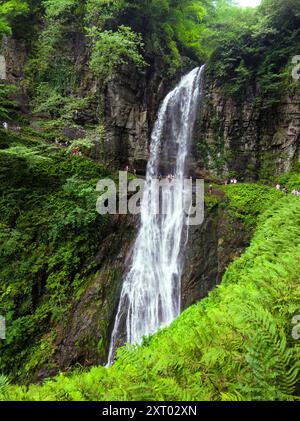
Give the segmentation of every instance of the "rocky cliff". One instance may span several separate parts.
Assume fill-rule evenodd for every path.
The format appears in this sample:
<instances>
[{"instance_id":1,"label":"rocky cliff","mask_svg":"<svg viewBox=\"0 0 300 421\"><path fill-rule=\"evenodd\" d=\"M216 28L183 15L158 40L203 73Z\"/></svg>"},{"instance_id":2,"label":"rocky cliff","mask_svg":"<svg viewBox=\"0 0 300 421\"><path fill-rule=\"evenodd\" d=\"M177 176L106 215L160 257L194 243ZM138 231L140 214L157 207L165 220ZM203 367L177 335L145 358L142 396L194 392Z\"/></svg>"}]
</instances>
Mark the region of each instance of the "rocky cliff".
<instances>
[{"instance_id":1,"label":"rocky cliff","mask_svg":"<svg viewBox=\"0 0 300 421\"><path fill-rule=\"evenodd\" d=\"M104 153L105 159L123 167L129 164L131 168L135 168L138 173L144 174L149 156L149 148L151 132L159 105L172 82L168 81L161 75L156 70L152 70L141 76L137 74L134 68L124 67L121 72L114 76L109 82L105 90L104 101L105 105L104 110L104 114L106 133L104 144Z\"/></svg>"},{"instance_id":2,"label":"rocky cliff","mask_svg":"<svg viewBox=\"0 0 300 421\"><path fill-rule=\"evenodd\" d=\"M198 135L197 168L204 175L213 175L225 178L235 174L240 180L260 179L270 181L273 177L291 169L292 165L300 160L300 95L286 92L282 94L280 104L272 108L264 109L258 106L257 97L259 93L258 87L254 90L249 89L246 96L237 100L227 95L221 87L216 87L213 82L207 80L206 93Z\"/></svg>"},{"instance_id":3,"label":"rocky cliff","mask_svg":"<svg viewBox=\"0 0 300 421\"><path fill-rule=\"evenodd\" d=\"M258 83L249 86L244 96L235 99L224 90L225 81L214 79L213 71L209 68L205 88L205 97L192 150L193 165L191 171L208 178L215 176L223 178L234 175L241 179L269 179L273 176L289 170L294 162L298 162L300 158L300 97L291 90L282 93L280 103L271 107L263 107L259 104L260 90ZM72 121L65 127L61 127L63 134L71 139L88 137L90 127L104 125L104 133L96 146L93 157L104 160L117 168L123 167L128 164L140 173L144 173L148 158L150 137L158 108L165 95L176 83L182 74L198 64L186 58L184 68L171 78L166 75L161 62L154 60L144 73L139 72L133 65L123 66L105 84L90 73L88 65L89 47L84 34L79 31L76 37L69 37L63 48L70 57L80 84L72 95L81 98L92 97L85 110L75 110ZM21 110L27 116L29 112L26 85L25 66L31 53L30 49L22 39L5 36L2 41L1 53L6 57L7 82L18 84L21 89L18 97ZM52 116L43 115L46 119Z\"/></svg>"},{"instance_id":4,"label":"rocky cliff","mask_svg":"<svg viewBox=\"0 0 300 421\"><path fill-rule=\"evenodd\" d=\"M185 253L185 262L182 280L182 308L185 309L203 299L213 289L220 283L223 275L229 264L242 253L249 244L251 234L245 225L231 214L226 205L226 198L221 192L215 191L213 197L217 197L217 201L212 205L206 205L203 225L190 227L188 237Z\"/></svg>"},{"instance_id":5,"label":"rocky cliff","mask_svg":"<svg viewBox=\"0 0 300 421\"><path fill-rule=\"evenodd\" d=\"M275 176L290 170L293 164L300 161L300 96L291 92L283 92L280 104L265 110L257 105L258 88L249 91L243 100L237 100L227 95L221 87L217 87L211 80L207 80L203 105L200 111L194 143L191 153L191 172L208 179L216 177L222 180L231 176L236 176L241 180L255 180L260 179L269 181ZM141 80L128 70L119 75L107 86L105 116L107 126L106 147L106 157L122 165L128 163L139 172L144 173L149 151L149 140L158 107L169 88L176 83L176 78L168 82L154 73L149 77Z\"/></svg>"}]
</instances>

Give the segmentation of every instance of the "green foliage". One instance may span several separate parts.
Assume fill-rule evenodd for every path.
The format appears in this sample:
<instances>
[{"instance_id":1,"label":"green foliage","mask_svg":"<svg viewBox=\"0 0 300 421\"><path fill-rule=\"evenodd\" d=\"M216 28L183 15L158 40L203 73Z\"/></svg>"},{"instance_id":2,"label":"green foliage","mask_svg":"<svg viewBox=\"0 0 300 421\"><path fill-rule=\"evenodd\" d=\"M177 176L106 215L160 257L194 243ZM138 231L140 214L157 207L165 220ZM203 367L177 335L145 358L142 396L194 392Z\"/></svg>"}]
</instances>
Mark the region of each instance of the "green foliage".
<instances>
[{"instance_id":1,"label":"green foliage","mask_svg":"<svg viewBox=\"0 0 300 421\"><path fill-rule=\"evenodd\" d=\"M221 285L206 298L183 313L171 326L144 340L142 347L129 346L119 349L117 362L110 368L96 367L87 372L78 372L68 376L63 374L38 386L32 385L27 389L21 386L10 386L4 399L13 400L167 400L173 401L186 400L295 400L299 381L299 344L292 337L292 317L300 311L299 265L300 251L300 199L290 196L279 196L273 205L255 204L260 210L267 209L261 216L256 233L248 250L228 268ZM252 186L244 186L244 193L249 188L249 195L254 197ZM257 185L256 195L261 190Z\"/></svg>"},{"instance_id":2,"label":"green foliage","mask_svg":"<svg viewBox=\"0 0 300 421\"><path fill-rule=\"evenodd\" d=\"M13 94L15 94L18 90L18 89L15 85L3 83L0 83L0 118L3 119L8 119L12 113L16 104L16 102L13 98Z\"/></svg>"},{"instance_id":3,"label":"green foliage","mask_svg":"<svg viewBox=\"0 0 300 421\"><path fill-rule=\"evenodd\" d=\"M255 227L258 222L258 216L275 203L279 199L284 196L284 193L276 190L275 187L269 187L257 184L239 184L235 185L229 185L223 188L230 201L229 204L229 211L236 217L242 220L250 227Z\"/></svg>"},{"instance_id":4,"label":"green foliage","mask_svg":"<svg viewBox=\"0 0 300 421\"><path fill-rule=\"evenodd\" d=\"M87 6L86 20L90 27L95 26L98 31L102 32L106 30L114 32L109 35L116 37L118 33L117 28L123 25L130 28L136 34L141 34L145 45L145 57L149 63L154 60L162 62L166 68L167 74L174 74L182 64L181 59L181 53L185 54L190 57L195 59L206 56L206 48L204 43L201 43L201 35L205 29L202 23L206 12L207 5L214 4L210 1L190 0L179 1L175 0L144 0L140 1L128 0L111 1L109 0L88 0Z\"/></svg>"},{"instance_id":5,"label":"green foliage","mask_svg":"<svg viewBox=\"0 0 300 421\"><path fill-rule=\"evenodd\" d=\"M91 71L104 82L123 65L134 64L139 71L145 70L146 62L156 62L164 66L167 74L173 75L181 65L181 55L184 54L196 59L205 55L205 47L200 42L200 36L204 29L202 24L206 11L207 1L184 0L180 2L173 0L147 0L138 2L130 0L90 0L83 2L76 0L46 0L42 3L45 10L43 18L44 23L43 28L35 43L32 55L26 66L26 85L33 99L32 104L35 112L50 112L51 116L60 112L68 98L77 98L76 91L84 70L77 59L77 53L72 42L74 35L83 42L85 34L89 38L87 49Z\"/></svg>"},{"instance_id":6,"label":"green foliage","mask_svg":"<svg viewBox=\"0 0 300 421\"><path fill-rule=\"evenodd\" d=\"M46 83L41 83L37 86L36 95L32 103L34 113L38 114L43 113L47 113L51 118L52 123L58 126L68 125L69 126L76 126L75 118L78 113L89 109L90 104L93 99L93 95L88 95L84 98L77 97L72 95L68 96L62 95L59 90Z\"/></svg>"},{"instance_id":7,"label":"green foliage","mask_svg":"<svg viewBox=\"0 0 300 421\"><path fill-rule=\"evenodd\" d=\"M269 183L274 184L274 174L276 174L276 164L275 157L273 152L263 152L263 150L260 154L260 161L259 178L261 182L271 184Z\"/></svg>"},{"instance_id":8,"label":"green foliage","mask_svg":"<svg viewBox=\"0 0 300 421\"><path fill-rule=\"evenodd\" d=\"M224 71L230 64L230 57L227 62L225 58L227 54L226 47L237 39L248 29L250 25L255 23L256 20L255 15L255 10L242 8L235 6L231 0L217 0L208 7L207 13L204 19L204 23L205 29L202 36L203 42L206 45L209 55L215 52L213 51L223 49L224 59ZM221 67L217 69L221 72ZM235 59L231 56L231 60Z\"/></svg>"},{"instance_id":9,"label":"green foliage","mask_svg":"<svg viewBox=\"0 0 300 421\"><path fill-rule=\"evenodd\" d=\"M260 8L253 10L249 9L243 10L227 6L225 16L222 12L213 24L211 36L213 41L214 51L208 67L208 74L219 82L226 91L237 99L242 100L247 93L252 92L256 95L256 102L264 109L272 107L280 101L282 91L286 86L290 87L294 84L291 75L291 71L287 71L287 67L300 47L299 38L299 2L295 0L265 0Z\"/></svg>"},{"instance_id":10,"label":"green foliage","mask_svg":"<svg viewBox=\"0 0 300 421\"><path fill-rule=\"evenodd\" d=\"M131 26L134 31L143 35L146 50L149 57L159 59L166 64L168 74L174 74L181 65L181 53L183 52L193 58L198 58L204 55L204 47L201 43L201 35L204 29L202 21L206 11L206 5L212 2L189 0L180 1L174 0L144 0L137 2L133 0L129 0L125 2L124 13L124 24Z\"/></svg>"},{"instance_id":11,"label":"green foliage","mask_svg":"<svg viewBox=\"0 0 300 421\"><path fill-rule=\"evenodd\" d=\"M62 107L71 100L77 97L76 87L78 86L81 68L75 65L76 55L72 41L74 38L74 32L78 33L78 37L83 36L84 31L82 25L84 13L84 4L76 0L63 0L58 3L50 0L42 2L45 9L43 30L39 32L38 36L34 43L33 53L27 62L25 70L26 74L26 79L23 83L27 88L33 99L32 104L34 111L38 113L43 112L50 112L51 115L63 114Z\"/></svg>"},{"instance_id":12,"label":"green foliage","mask_svg":"<svg viewBox=\"0 0 300 421\"><path fill-rule=\"evenodd\" d=\"M0 375L0 392L2 397L5 397L8 389L8 387L10 383L9 377L4 375ZM1 397L0 400L3 400Z\"/></svg>"},{"instance_id":13,"label":"green foliage","mask_svg":"<svg viewBox=\"0 0 300 421\"><path fill-rule=\"evenodd\" d=\"M93 40L93 46L90 64L92 71L98 76L106 80L110 76L122 65L127 65L132 63L141 70L145 67L145 62L140 52L143 47L141 36L135 33L128 27L120 26L116 32L108 31L99 32L95 27L89 29L89 36L91 36Z\"/></svg>"},{"instance_id":14,"label":"green foliage","mask_svg":"<svg viewBox=\"0 0 300 421\"><path fill-rule=\"evenodd\" d=\"M71 10L72 10L74 5L78 4L77 0L44 0L43 4L44 2L46 12L46 16L49 18L55 18L67 13Z\"/></svg>"},{"instance_id":15,"label":"green foliage","mask_svg":"<svg viewBox=\"0 0 300 421\"><path fill-rule=\"evenodd\" d=\"M1 211L0 222L0 307L5 310L7 325L7 340L0 344L1 359L0 370L22 378L41 361L47 361L51 348L48 341L43 340L43 335L51 329L63 317L77 290L76 281L79 277L86 282L97 270L94 256L101 243L103 229L107 220L96 213L97 195L95 189L98 180L108 175L106 168L81 157L67 155L65 151L53 147L38 138L36 134L30 137L21 133L15 136L0 131L0 207Z\"/></svg>"},{"instance_id":16,"label":"green foliage","mask_svg":"<svg viewBox=\"0 0 300 421\"><path fill-rule=\"evenodd\" d=\"M0 34L6 33L7 34L11 33L11 19L19 15L22 15L28 12L28 6L26 1L20 0L11 0L7 1L1 1L0 4Z\"/></svg>"},{"instance_id":17,"label":"green foliage","mask_svg":"<svg viewBox=\"0 0 300 421\"><path fill-rule=\"evenodd\" d=\"M269 3L256 10L236 7L228 0L213 1L209 0L142 0L138 2L134 0L89 0L83 3L77 0L43 1L45 24L35 46L34 53L27 65L27 77L26 81L33 96L35 109L42 111L45 97L48 107L58 109L66 97L76 97L76 91L84 70L76 58L73 39L76 32L78 39L84 39L85 33L90 37L87 47L91 70L104 81L122 65L135 64L140 71L148 64L156 63L168 75L174 75L183 64L182 56L186 56L199 62L206 60L212 55L207 71L210 76L219 81L229 94L240 99L251 89L257 89L257 101L264 109L278 103L282 89L287 83L290 88L297 89L290 76L289 61L299 47L299 31L298 5L294 5L295 0L283 4L281 0ZM289 13L291 18L283 24L284 18ZM222 162L218 162L217 166L222 168Z\"/></svg>"},{"instance_id":18,"label":"green foliage","mask_svg":"<svg viewBox=\"0 0 300 421\"><path fill-rule=\"evenodd\" d=\"M299 171L295 172L297 171L294 172L286 173L282 175L278 178L278 180L281 185L282 186L287 188L289 192L291 192L295 189L300 191L300 173Z\"/></svg>"},{"instance_id":19,"label":"green foliage","mask_svg":"<svg viewBox=\"0 0 300 421\"><path fill-rule=\"evenodd\" d=\"M96 26L100 30L114 26L116 20L118 20L126 4L126 0L87 0L86 5L86 13L85 20L88 26L91 27Z\"/></svg>"}]
</instances>

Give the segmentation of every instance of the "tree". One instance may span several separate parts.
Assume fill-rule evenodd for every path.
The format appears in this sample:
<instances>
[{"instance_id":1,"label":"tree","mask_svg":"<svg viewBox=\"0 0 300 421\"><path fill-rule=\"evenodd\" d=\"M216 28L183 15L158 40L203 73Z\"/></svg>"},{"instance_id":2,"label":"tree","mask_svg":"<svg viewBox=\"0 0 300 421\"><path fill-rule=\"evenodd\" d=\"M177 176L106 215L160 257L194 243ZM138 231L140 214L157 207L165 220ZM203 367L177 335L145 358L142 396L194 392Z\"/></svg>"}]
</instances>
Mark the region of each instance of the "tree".
<instances>
[{"instance_id":1,"label":"tree","mask_svg":"<svg viewBox=\"0 0 300 421\"><path fill-rule=\"evenodd\" d=\"M145 62L140 52L143 46L142 40L140 36L132 31L129 27L120 26L116 32L108 31L98 32L95 27L90 30L89 33L94 39L94 44L90 64L91 68L96 75L100 76L104 79L110 76L117 67L121 65L127 65L130 61L140 69L145 66Z\"/></svg>"},{"instance_id":2,"label":"tree","mask_svg":"<svg viewBox=\"0 0 300 421\"><path fill-rule=\"evenodd\" d=\"M11 27L10 23L11 19L19 15L22 15L28 12L29 10L27 2L22 0L10 0L8 1L0 1L0 34L9 33L7 34L11 33Z\"/></svg>"}]
</instances>

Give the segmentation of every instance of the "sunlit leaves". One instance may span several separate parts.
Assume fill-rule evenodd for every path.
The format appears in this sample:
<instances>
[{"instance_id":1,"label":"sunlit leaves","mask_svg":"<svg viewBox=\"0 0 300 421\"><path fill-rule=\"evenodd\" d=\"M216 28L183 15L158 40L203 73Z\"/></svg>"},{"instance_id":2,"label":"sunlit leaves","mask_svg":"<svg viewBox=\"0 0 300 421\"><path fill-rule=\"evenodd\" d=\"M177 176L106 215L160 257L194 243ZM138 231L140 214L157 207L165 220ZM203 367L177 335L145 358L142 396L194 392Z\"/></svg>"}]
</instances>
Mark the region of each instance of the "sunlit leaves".
<instances>
[{"instance_id":1,"label":"sunlit leaves","mask_svg":"<svg viewBox=\"0 0 300 421\"><path fill-rule=\"evenodd\" d=\"M130 62L142 70L145 65L145 62L141 53L143 46L142 40L140 36L132 31L129 27L120 26L116 32L108 31L98 32L96 28L91 28L89 34L92 38L94 44L90 64L91 68L95 74L105 79L110 76L113 72L115 70L122 65L128 65Z\"/></svg>"}]
</instances>

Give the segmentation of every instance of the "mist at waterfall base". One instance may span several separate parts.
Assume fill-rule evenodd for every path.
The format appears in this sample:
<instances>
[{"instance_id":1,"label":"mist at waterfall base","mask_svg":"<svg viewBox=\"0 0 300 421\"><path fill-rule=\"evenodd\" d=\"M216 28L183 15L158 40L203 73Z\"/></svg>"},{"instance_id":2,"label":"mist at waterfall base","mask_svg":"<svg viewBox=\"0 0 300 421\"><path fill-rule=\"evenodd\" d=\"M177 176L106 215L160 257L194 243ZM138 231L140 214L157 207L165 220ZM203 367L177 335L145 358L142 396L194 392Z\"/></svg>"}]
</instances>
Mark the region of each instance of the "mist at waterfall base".
<instances>
[{"instance_id":1,"label":"mist at waterfall base","mask_svg":"<svg viewBox=\"0 0 300 421\"><path fill-rule=\"evenodd\" d=\"M167 326L179 316L181 309L181 278L183 267L184 242L187 235L184 205L184 181L186 174L187 161L192 141L195 123L203 93L204 66L193 70L181 79L180 83L165 98L160 108L151 138L150 156L147 169L146 182L141 208L141 223L132 254L131 265L123 280L123 284L111 340L108 361L108 367L114 362L116 349L125 343L134 344L140 344L143 337L155 333L159 328ZM163 155L167 155L169 170L176 178L176 189L168 189L169 199L166 201L169 207L166 213L157 215L153 210L157 205L158 198L151 182L159 174ZM176 151L172 158L170 151Z\"/></svg>"}]
</instances>

